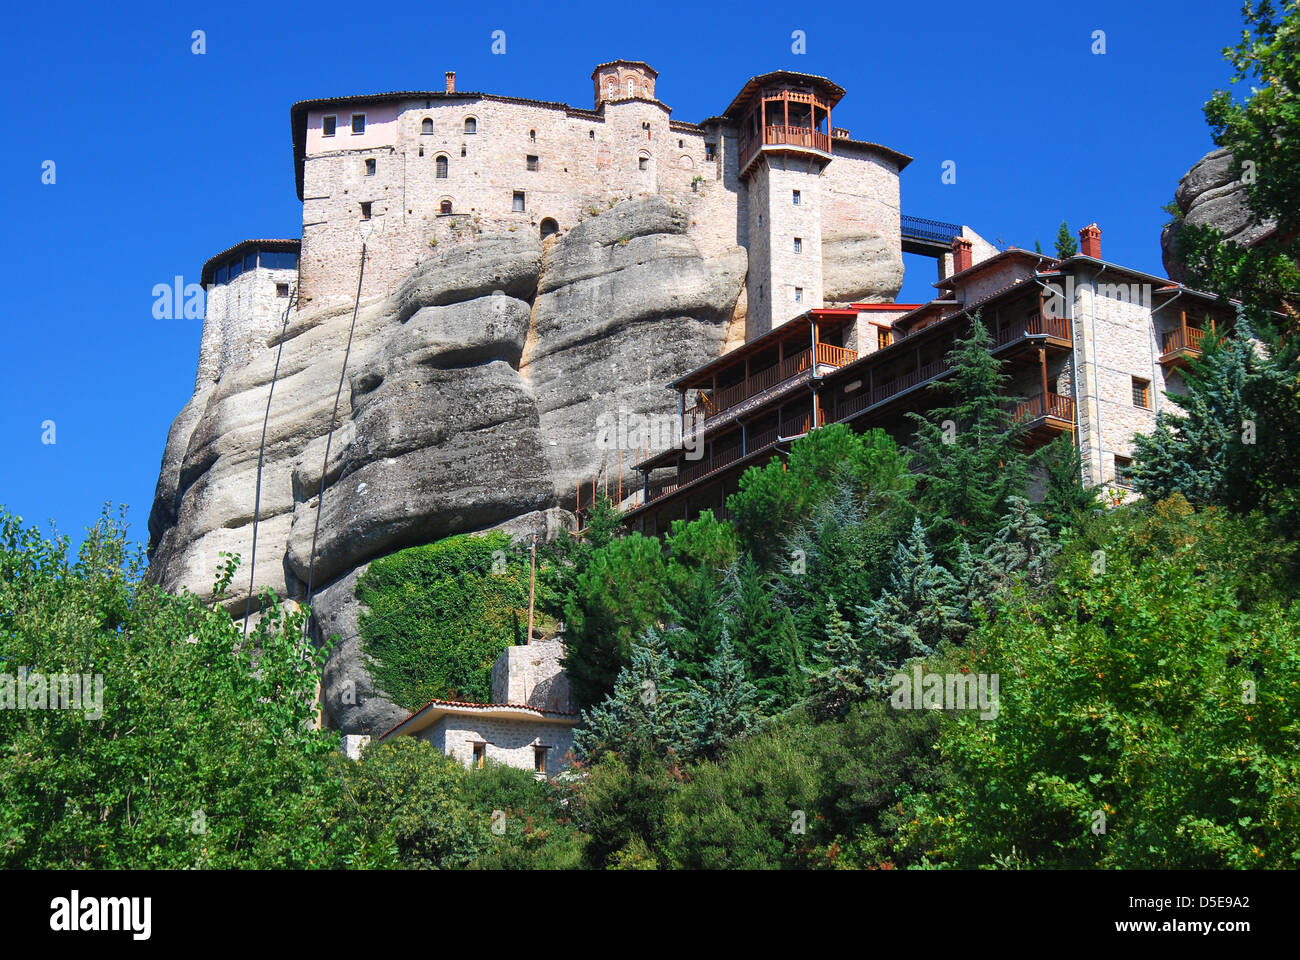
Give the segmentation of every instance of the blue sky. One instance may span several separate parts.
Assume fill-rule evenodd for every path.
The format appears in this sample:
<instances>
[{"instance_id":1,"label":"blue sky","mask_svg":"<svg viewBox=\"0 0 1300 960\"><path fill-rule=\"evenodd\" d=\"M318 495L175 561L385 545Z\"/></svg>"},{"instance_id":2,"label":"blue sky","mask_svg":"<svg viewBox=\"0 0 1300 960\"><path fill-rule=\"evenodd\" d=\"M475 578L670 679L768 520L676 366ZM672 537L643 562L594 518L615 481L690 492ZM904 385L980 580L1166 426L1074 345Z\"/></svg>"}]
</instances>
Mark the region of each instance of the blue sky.
<instances>
[{"instance_id":1,"label":"blue sky","mask_svg":"<svg viewBox=\"0 0 1300 960\"><path fill-rule=\"evenodd\" d=\"M379 91L440 88L445 69L457 70L459 87L590 106L592 66L616 58L645 59L660 72L657 93L679 119L694 121L719 113L751 75L782 68L827 75L849 91L833 116L857 138L877 141L916 158L901 178L904 213L970 225L991 241L1050 250L1058 223L1102 225L1105 258L1158 273L1163 210L1183 172L1213 145L1200 106L1230 75L1220 51L1241 35L1236 2L948 3L641 3L411 4L408 11L323 1L309 4L25 4L11 9L0 43L0 70L11 96L0 187L9 222L2 236L6 271L0 425L0 504L31 522L53 521L76 540L106 502L127 504L133 537L147 541L147 519L168 427L192 392L202 321L154 319L152 287L180 275L195 283L205 259L245 237L298 236L302 217L294 189L289 107L295 100ZM934 263L911 260L901 300L929 300ZM491 54L492 31L506 31L506 55ZM206 54L191 54L191 32L206 31ZM941 183L943 161L956 161L957 183ZM791 53L793 30L806 32L806 54ZM41 184L42 163L56 162L56 183ZM1105 31L1106 54L1091 53L1095 30ZM43 422L55 421L55 444L42 444Z\"/></svg>"}]
</instances>

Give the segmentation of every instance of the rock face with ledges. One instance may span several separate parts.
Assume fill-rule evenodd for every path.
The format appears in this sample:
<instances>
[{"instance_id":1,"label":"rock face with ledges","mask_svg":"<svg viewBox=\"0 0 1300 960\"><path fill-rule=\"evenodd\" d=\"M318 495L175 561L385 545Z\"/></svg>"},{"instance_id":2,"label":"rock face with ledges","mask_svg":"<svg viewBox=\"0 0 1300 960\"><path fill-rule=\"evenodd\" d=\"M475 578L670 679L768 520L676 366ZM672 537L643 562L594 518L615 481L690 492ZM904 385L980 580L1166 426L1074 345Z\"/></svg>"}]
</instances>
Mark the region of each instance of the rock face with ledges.
<instances>
[{"instance_id":1,"label":"rock face with ledges","mask_svg":"<svg viewBox=\"0 0 1300 960\"><path fill-rule=\"evenodd\" d=\"M329 431L352 318L352 308L307 309L293 316L285 335L266 434L255 583L312 605L321 638L340 636L325 670L322 689L327 722L349 733L381 733L406 715L373 686L358 634L355 580L369 561L399 549L458 533L495 529L552 536L572 522L573 484L616 462L619 451L596 446L597 418L607 410L676 417L677 397L662 385L718 354L728 330L735 330L737 301L747 269L743 247L706 259L686 235L688 218L681 208L658 197L626 201L545 243L523 236L489 237L422 263L388 295L367 300L359 308L332 436ZM150 524L150 577L164 587L209 597L221 550L249 557L259 448L280 337L278 331L249 361L200 386L169 431ZM246 565L227 594L227 610L242 616L249 587ZM624 472L630 476L633 450L623 451Z\"/></svg>"},{"instance_id":2,"label":"rock face with ledges","mask_svg":"<svg viewBox=\"0 0 1300 960\"><path fill-rule=\"evenodd\" d=\"M893 302L902 286L904 278L904 266L898 245L873 232L860 232L851 234L829 235L822 239L823 283L823 297L827 304L859 302Z\"/></svg>"},{"instance_id":3,"label":"rock face with ledges","mask_svg":"<svg viewBox=\"0 0 1300 960\"><path fill-rule=\"evenodd\" d=\"M1225 240L1247 247L1273 229L1274 223L1258 221L1248 206L1246 187L1237 174L1232 154L1223 147L1207 154L1182 177L1175 193L1175 202L1182 213L1182 224L1214 227L1221 231ZM1161 238L1163 264L1169 277L1180 282L1185 279L1186 271L1176 249L1176 223L1164 226Z\"/></svg>"}]
</instances>

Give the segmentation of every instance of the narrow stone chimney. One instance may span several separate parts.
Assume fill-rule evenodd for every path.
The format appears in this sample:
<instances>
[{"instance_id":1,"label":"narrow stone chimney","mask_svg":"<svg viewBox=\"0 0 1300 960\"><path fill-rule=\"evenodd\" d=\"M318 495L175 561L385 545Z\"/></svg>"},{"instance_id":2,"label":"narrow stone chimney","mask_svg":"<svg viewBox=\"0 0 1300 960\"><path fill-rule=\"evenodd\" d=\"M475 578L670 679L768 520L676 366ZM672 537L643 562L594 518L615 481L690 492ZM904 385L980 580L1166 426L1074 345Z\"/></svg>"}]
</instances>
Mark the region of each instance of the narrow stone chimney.
<instances>
[{"instance_id":1,"label":"narrow stone chimney","mask_svg":"<svg viewBox=\"0 0 1300 960\"><path fill-rule=\"evenodd\" d=\"M456 75L454 71L447 71L445 74L445 89L447 93L455 93L455 77Z\"/></svg>"},{"instance_id":2,"label":"narrow stone chimney","mask_svg":"<svg viewBox=\"0 0 1300 960\"><path fill-rule=\"evenodd\" d=\"M1082 255L1099 260L1102 259L1100 239L1101 231L1095 222L1079 230L1080 244L1080 251Z\"/></svg>"},{"instance_id":3,"label":"narrow stone chimney","mask_svg":"<svg viewBox=\"0 0 1300 960\"><path fill-rule=\"evenodd\" d=\"M959 236L954 238L952 246L953 254L953 274L959 273L973 266L973 242Z\"/></svg>"}]
</instances>

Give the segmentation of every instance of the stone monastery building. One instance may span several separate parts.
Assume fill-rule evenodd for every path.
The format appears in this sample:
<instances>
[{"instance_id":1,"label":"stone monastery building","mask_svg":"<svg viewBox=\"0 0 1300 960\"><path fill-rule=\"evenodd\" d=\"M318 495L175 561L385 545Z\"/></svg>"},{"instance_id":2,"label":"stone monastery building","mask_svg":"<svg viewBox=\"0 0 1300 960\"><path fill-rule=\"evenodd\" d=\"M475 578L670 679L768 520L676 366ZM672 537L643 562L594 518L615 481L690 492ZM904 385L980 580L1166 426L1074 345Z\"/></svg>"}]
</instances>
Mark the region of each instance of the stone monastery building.
<instances>
[{"instance_id":1,"label":"stone monastery building","mask_svg":"<svg viewBox=\"0 0 1300 960\"><path fill-rule=\"evenodd\" d=\"M296 183L302 206L301 238L246 240L209 259L201 277L208 294L198 380L209 383L276 341L286 309L319 312L394 293L421 263L489 237L537 237L544 252L575 226L632 197L663 197L688 218L687 236L705 259L744 247L748 267L722 351L699 347L698 367L671 382L683 443L638 452L639 483L617 484L627 522L652 533L706 508L722 512L744 469L786 452L795 439L828 422L889 429L906 440L904 412L935 403L925 386L949 373L945 355L974 321L988 326L1011 375L1016 415L1031 445L1070 431L1082 455L1085 483L1123 485L1133 432L1152 429L1165 392L1182 393L1181 369L1209 330L1232 323L1232 309L1181 285L1103 260L1099 227L1084 228L1080 255L1063 260L1021 249L999 250L965 227L902 215L899 176L911 158L886 146L855 138L831 119L846 91L824 77L779 70L748 79L715 117L681 121L657 95L658 73L645 62L619 60L595 67L590 108L456 88L456 74L446 72L444 89L303 100L290 110ZM387 733L424 735L469 764L494 757L549 771L566 751L574 717L494 681L494 705L432 703ZM935 258L937 295L926 304L897 304L905 252ZM571 485L566 510L584 499ZM366 266L357 285L362 242Z\"/></svg>"}]
</instances>

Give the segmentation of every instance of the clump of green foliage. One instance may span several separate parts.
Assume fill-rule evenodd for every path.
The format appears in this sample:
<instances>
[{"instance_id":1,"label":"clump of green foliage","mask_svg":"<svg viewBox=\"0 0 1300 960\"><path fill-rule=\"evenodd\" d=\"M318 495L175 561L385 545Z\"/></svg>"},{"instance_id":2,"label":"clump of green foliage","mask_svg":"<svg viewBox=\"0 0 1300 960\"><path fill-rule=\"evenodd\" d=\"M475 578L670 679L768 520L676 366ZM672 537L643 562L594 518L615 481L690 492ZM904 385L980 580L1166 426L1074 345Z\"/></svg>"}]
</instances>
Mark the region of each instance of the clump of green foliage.
<instances>
[{"instance_id":1,"label":"clump of green foliage","mask_svg":"<svg viewBox=\"0 0 1300 960\"><path fill-rule=\"evenodd\" d=\"M357 597L367 608L359 619L364 651L374 660L372 671L377 684L394 702L413 710L434 699L489 702L491 664L507 646L526 642L529 562L504 533L494 532L481 536L463 535L400 551L372 562L357 584Z\"/></svg>"}]
</instances>

